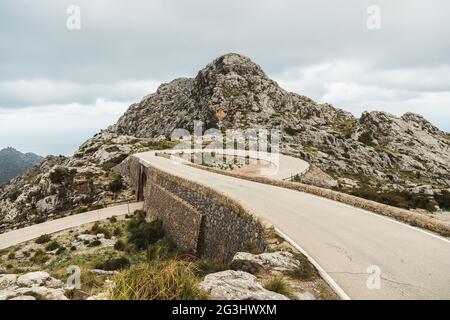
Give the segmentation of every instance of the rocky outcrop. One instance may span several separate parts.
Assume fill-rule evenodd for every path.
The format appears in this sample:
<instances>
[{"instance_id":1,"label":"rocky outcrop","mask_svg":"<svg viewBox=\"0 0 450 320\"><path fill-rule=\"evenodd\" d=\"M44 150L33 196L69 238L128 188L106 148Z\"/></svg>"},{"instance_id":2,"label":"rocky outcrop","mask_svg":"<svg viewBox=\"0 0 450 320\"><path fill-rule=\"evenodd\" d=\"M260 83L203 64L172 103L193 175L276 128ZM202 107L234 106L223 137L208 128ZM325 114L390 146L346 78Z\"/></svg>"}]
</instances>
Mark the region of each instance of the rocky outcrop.
<instances>
[{"instance_id":1,"label":"rocky outcrop","mask_svg":"<svg viewBox=\"0 0 450 320\"><path fill-rule=\"evenodd\" d=\"M449 197L443 190L450 189L450 135L434 126L420 115L409 113L399 117L383 112L366 112L360 118L326 103L321 104L301 95L285 91L266 75L261 67L242 55L231 53L217 58L200 71L195 78L181 78L160 86L156 92L145 97L138 103L132 105L116 124L99 133L84 143L72 157L48 157L28 173L13 180L0 188L0 231L41 221L65 211L99 205L129 197L127 188L118 193L111 191L110 184L114 177L109 170L132 153L168 146L157 141L169 140L174 128L182 128L192 132L195 121L203 121L204 129L217 128L221 130L255 128L281 129L281 151L289 155L302 158L317 167L303 182L325 187L337 187L346 192L356 188L373 190L377 192L393 190L423 196L432 201L425 209L429 209L446 202L437 200L439 196Z\"/></svg>"},{"instance_id":2,"label":"rocky outcrop","mask_svg":"<svg viewBox=\"0 0 450 320\"><path fill-rule=\"evenodd\" d=\"M201 288L208 293L211 299L220 300L289 300L288 298L280 294L267 290L259 283L254 275L241 271L236 271L229 270L207 275L200 285Z\"/></svg>"},{"instance_id":3,"label":"rocky outcrop","mask_svg":"<svg viewBox=\"0 0 450 320\"><path fill-rule=\"evenodd\" d=\"M231 264L237 267L249 265L258 266L259 269L263 269L277 271L289 271L294 270L300 267L300 262L296 259L292 253L285 251L279 251L277 252L268 252L260 254L255 255L247 252L238 252L233 258Z\"/></svg>"},{"instance_id":4,"label":"rocky outcrop","mask_svg":"<svg viewBox=\"0 0 450 320\"><path fill-rule=\"evenodd\" d=\"M0 300L65 300L69 299L65 295L64 284L63 282L50 276L47 272L31 272L21 276L17 276L13 274L0 275Z\"/></svg>"},{"instance_id":5,"label":"rocky outcrop","mask_svg":"<svg viewBox=\"0 0 450 320\"><path fill-rule=\"evenodd\" d=\"M290 155L303 158L314 165L316 169L304 178L304 182L324 187L336 187L336 180L352 178L361 187L373 188L378 191L399 190L416 194L419 186L430 185L435 195L450 187L450 173L447 165L450 161L450 139L448 134L441 131L419 115L411 113L398 117L385 112L366 112L358 119L351 114L327 104L319 104L306 97L285 91L267 77L260 67L246 57L236 54L227 54L211 62L193 79L179 79L161 86L157 92L144 98L141 102L132 106L110 130L120 134L152 138L163 136L167 139L174 128L182 128L192 131L194 119L203 121L206 129L215 127L219 129L277 128L283 131L281 150ZM354 188L342 183L344 191Z\"/></svg>"}]
</instances>

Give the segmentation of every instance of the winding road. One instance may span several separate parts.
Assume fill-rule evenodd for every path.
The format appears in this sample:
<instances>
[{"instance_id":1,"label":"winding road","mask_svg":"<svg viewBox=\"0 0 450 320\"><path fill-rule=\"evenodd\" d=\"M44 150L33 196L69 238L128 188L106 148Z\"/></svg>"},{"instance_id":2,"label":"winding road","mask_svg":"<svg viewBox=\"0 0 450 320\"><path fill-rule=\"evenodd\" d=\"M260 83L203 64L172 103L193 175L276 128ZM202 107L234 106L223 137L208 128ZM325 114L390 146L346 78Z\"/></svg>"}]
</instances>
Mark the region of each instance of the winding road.
<instances>
[{"instance_id":1,"label":"winding road","mask_svg":"<svg viewBox=\"0 0 450 320\"><path fill-rule=\"evenodd\" d=\"M147 152L135 155L145 165L150 165L172 174L204 184L237 200L245 207L257 215L271 222L292 243L304 252L319 269L330 284L335 288L342 298L361 299L450 299L450 240L379 215L324 198L296 191L222 175L185 165L167 158L156 156L156 152ZM52 233L128 212L128 205L125 204L50 221L6 233L0 235L0 250L34 238L45 233ZM267 175L275 179L284 179L290 175L304 171L309 166L299 159L282 156L279 162L279 169ZM142 203L130 204L130 210L142 209Z\"/></svg>"},{"instance_id":2,"label":"winding road","mask_svg":"<svg viewBox=\"0 0 450 320\"><path fill-rule=\"evenodd\" d=\"M274 224L276 228L304 251L323 271L330 281L336 284L341 297L355 299L450 299L450 240L425 231L373 213L337 202L301 192L231 177L184 165L167 158L156 156L154 151L135 155L145 165L150 165L172 174L204 184L239 201L249 210ZM291 172L290 168L280 168L281 172ZM280 162L280 167L289 162Z\"/></svg>"},{"instance_id":3,"label":"winding road","mask_svg":"<svg viewBox=\"0 0 450 320\"><path fill-rule=\"evenodd\" d=\"M113 216L117 216L127 214L143 208L143 202L136 202L138 203L123 204L73 215L53 220L8 232L6 233L0 234L0 250L31 240L45 234L50 234L97 221L106 219Z\"/></svg>"}]
</instances>

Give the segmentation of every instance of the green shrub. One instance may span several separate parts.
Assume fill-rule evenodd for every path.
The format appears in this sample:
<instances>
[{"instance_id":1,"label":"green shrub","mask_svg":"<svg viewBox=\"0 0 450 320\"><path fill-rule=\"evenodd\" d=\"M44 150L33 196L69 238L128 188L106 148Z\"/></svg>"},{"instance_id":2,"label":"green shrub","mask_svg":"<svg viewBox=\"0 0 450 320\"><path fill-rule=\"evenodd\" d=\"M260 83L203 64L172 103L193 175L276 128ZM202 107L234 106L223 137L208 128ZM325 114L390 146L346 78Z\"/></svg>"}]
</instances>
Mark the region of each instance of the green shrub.
<instances>
[{"instance_id":1,"label":"green shrub","mask_svg":"<svg viewBox=\"0 0 450 320\"><path fill-rule=\"evenodd\" d=\"M263 286L266 289L283 295L292 299L295 299L294 292L292 288L282 275L276 275L264 281Z\"/></svg>"},{"instance_id":2,"label":"green shrub","mask_svg":"<svg viewBox=\"0 0 450 320\"><path fill-rule=\"evenodd\" d=\"M94 247L99 246L101 245L101 241L99 240L94 240L87 245L89 247Z\"/></svg>"},{"instance_id":3,"label":"green shrub","mask_svg":"<svg viewBox=\"0 0 450 320\"><path fill-rule=\"evenodd\" d=\"M150 262L150 260L159 259L165 259L172 258L176 253L176 249L177 247L175 242L171 239L167 237L164 237L156 242L156 243L149 246L147 250L147 258Z\"/></svg>"},{"instance_id":4,"label":"green shrub","mask_svg":"<svg viewBox=\"0 0 450 320\"><path fill-rule=\"evenodd\" d=\"M437 203L441 209L446 210L450 210L450 192L446 190L443 190L441 194L434 197Z\"/></svg>"},{"instance_id":5,"label":"green shrub","mask_svg":"<svg viewBox=\"0 0 450 320\"><path fill-rule=\"evenodd\" d=\"M114 248L116 250L121 251L125 250L126 245L125 244L122 240L119 240L115 243Z\"/></svg>"},{"instance_id":6,"label":"green shrub","mask_svg":"<svg viewBox=\"0 0 450 320\"><path fill-rule=\"evenodd\" d=\"M72 251L76 251L77 249L77 247L75 246L71 246L70 249Z\"/></svg>"},{"instance_id":7,"label":"green shrub","mask_svg":"<svg viewBox=\"0 0 450 320\"><path fill-rule=\"evenodd\" d=\"M99 263L94 268L99 269L107 271L112 271L124 269L130 266L130 264L129 260L125 257L119 257L121 258L110 259L106 261L105 262Z\"/></svg>"},{"instance_id":8,"label":"green shrub","mask_svg":"<svg viewBox=\"0 0 450 320\"><path fill-rule=\"evenodd\" d=\"M29 260L32 262L36 264L43 264L49 260L49 258L47 254L42 250L41 249L37 249L35 252L35 253L31 259Z\"/></svg>"},{"instance_id":9,"label":"green shrub","mask_svg":"<svg viewBox=\"0 0 450 320\"><path fill-rule=\"evenodd\" d=\"M97 221L92 227L89 232L91 234L95 234L93 235L99 234L103 234L107 240L111 238L111 234L109 230L106 228L102 226L101 227Z\"/></svg>"},{"instance_id":10,"label":"green shrub","mask_svg":"<svg viewBox=\"0 0 450 320\"><path fill-rule=\"evenodd\" d=\"M41 244L49 242L51 240L51 236L47 234L44 234L42 235L35 240L36 245L37 244Z\"/></svg>"},{"instance_id":11,"label":"green shrub","mask_svg":"<svg viewBox=\"0 0 450 320\"><path fill-rule=\"evenodd\" d=\"M368 146L372 146L374 145L373 138L372 134L368 131L365 131L359 136L358 141Z\"/></svg>"},{"instance_id":12,"label":"green shrub","mask_svg":"<svg viewBox=\"0 0 450 320\"><path fill-rule=\"evenodd\" d=\"M16 256L14 251L13 251L9 253L7 257L10 261L11 260L15 259Z\"/></svg>"},{"instance_id":13,"label":"green shrub","mask_svg":"<svg viewBox=\"0 0 450 320\"><path fill-rule=\"evenodd\" d=\"M156 260L148 264L142 264L133 266L119 274L114 279L115 286L111 289L110 296L112 300L202 300L208 297L198 286L199 280L195 275L196 264L183 261L173 260L164 261L160 260Z\"/></svg>"},{"instance_id":14,"label":"green shrub","mask_svg":"<svg viewBox=\"0 0 450 320\"><path fill-rule=\"evenodd\" d=\"M113 232L113 235L117 237L122 235L122 229L118 227L116 227Z\"/></svg>"},{"instance_id":15,"label":"green shrub","mask_svg":"<svg viewBox=\"0 0 450 320\"><path fill-rule=\"evenodd\" d=\"M109 218L109 221L112 223L116 223L117 222L117 218L113 216Z\"/></svg>"},{"instance_id":16,"label":"green shrub","mask_svg":"<svg viewBox=\"0 0 450 320\"><path fill-rule=\"evenodd\" d=\"M165 234L163 229L161 220L155 220L149 223L145 221L145 214L138 213L133 219L129 222L127 227L129 234L128 242L133 245L138 250L143 250L147 249L150 245L163 238Z\"/></svg>"},{"instance_id":17,"label":"green shrub","mask_svg":"<svg viewBox=\"0 0 450 320\"><path fill-rule=\"evenodd\" d=\"M45 249L48 251L53 251L59 248L60 248L60 244L55 240L52 241L48 244L46 245Z\"/></svg>"},{"instance_id":18,"label":"green shrub","mask_svg":"<svg viewBox=\"0 0 450 320\"><path fill-rule=\"evenodd\" d=\"M124 186L122 177L119 175L120 176L116 176L109 184L109 190L112 192L116 193L122 190Z\"/></svg>"},{"instance_id":19,"label":"green shrub","mask_svg":"<svg viewBox=\"0 0 450 320\"><path fill-rule=\"evenodd\" d=\"M410 209L414 209L418 208L427 210L431 212L436 211L435 206L432 200L428 197L424 195L413 194L409 192L405 191L396 191L398 190L378 192L365 187L351 191L350 194L363 198L385 204L401 208Z\"/></svg>"},{"instance_id":20,"label":"green shrub","mask_svg":"<svg viewBox=\"0 0 450 320\"><path fill-rule=\"evenodd\" d=\"M64 182L68 182L71 178L72 176L75 172L64 167L58 167L51 171L49 177L51 182L55 184L61 184Z\"/></svg>"},{"instance_id":21,"label":"green shrub","mask_svg":"<svg viewBox=\"0 0 450 320\"><path fill-rule=\"evenodd\" d=\"M65 252L66 250L66 248L64 247L60 247L56 250L55 254L58 255L59 255Z\"/></svg>"}]
</instances>

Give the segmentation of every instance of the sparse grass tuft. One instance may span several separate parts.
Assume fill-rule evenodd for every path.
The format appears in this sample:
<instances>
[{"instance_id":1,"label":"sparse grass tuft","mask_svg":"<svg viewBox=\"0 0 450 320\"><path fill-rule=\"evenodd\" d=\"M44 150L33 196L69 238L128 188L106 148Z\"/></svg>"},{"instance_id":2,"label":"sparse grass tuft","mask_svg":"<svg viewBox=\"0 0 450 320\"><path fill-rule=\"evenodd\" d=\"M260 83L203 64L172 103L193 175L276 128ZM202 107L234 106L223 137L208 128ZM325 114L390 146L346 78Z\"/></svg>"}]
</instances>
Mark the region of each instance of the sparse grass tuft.
<instances>
[{"instance_id":1,"label":"sparse grass tuft","mask_svg":"<svg viewBox=\"0 0 450 320\"><path fill-rule=\"evenodd\" d=\"M115 285L111 290L110 296L112 300L198 300L207 298L206 294L198 287L199 280L195 275L196 266L192 263L183 261L174 260L164 261L156 260L148 264L142 264L133 266L119 274L114 279Z\"/></svg>"},{"instance_id":2,"label":"sparse grass tuft","mask_svg":"<svg viewBox=\"0 0 450 320\"><path fill-rule=\"evenodd\" d=\"M294 295L294 291L290 285L282 275L276 275L266 280L263 284L264 288L270 291L272 291L283 295L291 299L295 299L296 298Z\"/></svg>"}]
</instances>

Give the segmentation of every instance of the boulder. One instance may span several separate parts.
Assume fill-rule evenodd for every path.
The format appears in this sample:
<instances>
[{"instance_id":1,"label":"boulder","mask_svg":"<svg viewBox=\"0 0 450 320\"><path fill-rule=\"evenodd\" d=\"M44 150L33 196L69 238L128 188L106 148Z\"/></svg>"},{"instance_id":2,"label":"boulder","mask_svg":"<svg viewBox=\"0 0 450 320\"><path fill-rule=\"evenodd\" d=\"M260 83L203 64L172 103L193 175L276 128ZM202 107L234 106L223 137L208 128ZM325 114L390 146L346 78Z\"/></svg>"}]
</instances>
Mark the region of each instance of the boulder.
<instances>
[{"instance_id":1,"label":"boulder","mask_svg":"<svg viewBox=\"0 0 450 320\"><path fill-rule=\"evenodd\" d=\"M235 268L239 268L240 265L244 268L251 265L270 270L280 271L295 270L300 266L300 262L296 259L292 253L284 251L277 251L279 252L267 253L263 253L257 255L245 252L239 252L234 255L232 262L232 266L235 266Z\"/></svg>"},{"instance_id":2,"label":"boulder","mask_svg":"<svg viewBox=\"0 0 450 320\"><path fill-rule=\"evenodd\" d=\"M12 286L16 283L17 277L15 274L4 274L0 275L0 290L2 290Z\"/></svg>"},{"instance_id":3,"label":"boulder","mask_svg":"<svg viewBox=\"0 0 450 320\"><path fill-rule=\"evenodd\" d=\"M0 301L2 300L6 300L14 298L20 294L14 290L10 289L5 289L7 290L0 290Z\"/></svg>"},{"instance_id":4,"label":"boulder","mask_svg":"<svg viewBox=\"0 0 450 320\"><path fill-rule=\"evenodd\" d=\"M256 277L248 273L240 271L229 270L207 275L199 286L208 293L212 299L221 300L289 300L286 296L267 290L258 282Z\"/></svg>"},{"instance_id":5,"label":"boulder","mask_svg":"<svg viewBox=\"0 0 450 320\"><path fill-rule=\"evenodd\" d=\"M44 287L42 286L38 287L34 286L36 287L24 288L20 288L15 291L21 295L32 296L36 298L38 300L68 300L68 298L63 294L65 293L63 289L57 289Z\"/></svg>"},{"instance_id":6,"label":"boulder","mask_svg":"<svg viewBox=\"0 0 450 320\"><path fill-rule=\"evenodd\" d=\"M36 300L36 298L32 296L22 295L24 296L19 296L9 299L10 300Z\"/></svg>"},{"instance_id":7,"label":"boulder","mask_svg":"<svg viewBox=\"0 0 450 320\"><path fill-rule=\"evenodd\" d=\"M97 239L97 236L96 235L86 234L81 234L77 236L77 239L81 241L92 241Z\"/></svg>"},{"instance_id":8,"label":"boulder","mask_svg":"<svg viewBox=\"0 0 450 320\"><path fill-rule=\"evenodd\" d=\"M17 279L17 285L21 287L30 287L41 286L45 284L45 282L51 278L49 274L46 272L39 271L35 272L32 272L25 274L21 276Z\"/></svg>"}]
</instances>

